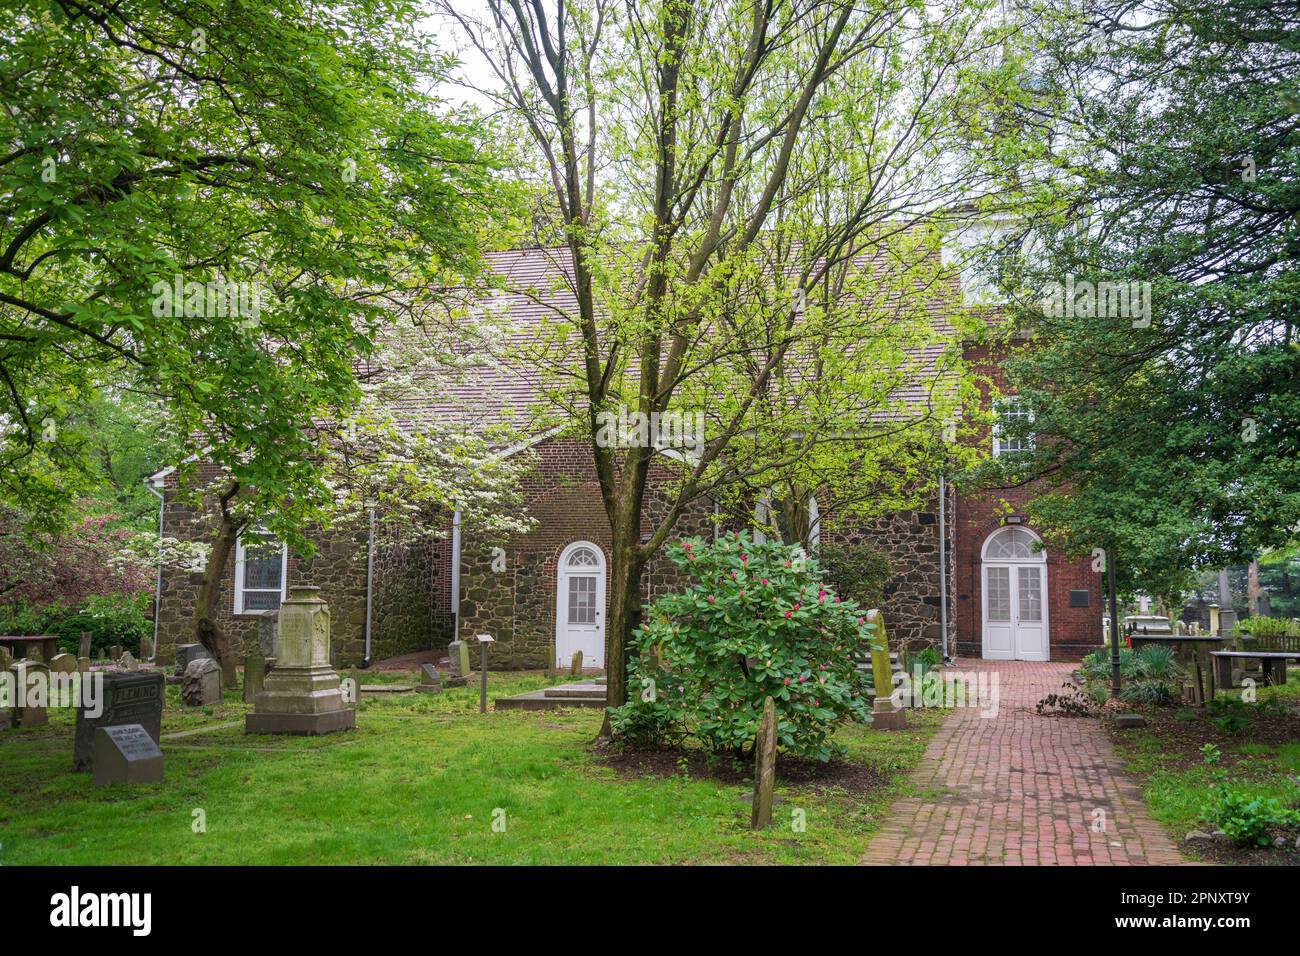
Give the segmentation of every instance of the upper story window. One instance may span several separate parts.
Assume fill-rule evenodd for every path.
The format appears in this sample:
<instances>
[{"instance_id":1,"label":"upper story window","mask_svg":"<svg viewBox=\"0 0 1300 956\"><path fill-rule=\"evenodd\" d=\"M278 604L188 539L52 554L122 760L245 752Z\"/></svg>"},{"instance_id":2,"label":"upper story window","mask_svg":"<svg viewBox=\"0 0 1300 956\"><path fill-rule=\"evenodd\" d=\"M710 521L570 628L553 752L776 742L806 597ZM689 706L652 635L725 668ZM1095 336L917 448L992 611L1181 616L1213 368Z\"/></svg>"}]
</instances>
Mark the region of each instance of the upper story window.
<instances>
[{"instance_id":1,"label":"upper story window","mask_svg":"<svg viewBox=\"0 0 1300 956\"><path fill-rule=\"evenodd\" d=\"M1035 436L1029 429L1033 422L1033 414L1026 404L1019 399L1013 397L999 400L995 406L997 417L993 431L993 456L1031 451L1035 448Z\"/></svg>"},{"instance_id":2,"label":"upper story window","mask_svg":"<svg viewBox=\"0 0 1300 956\"><path fill-rule=\"evenodd\" d=\"M265 613L278 610L285 594L287 571L287 546L260 527L253 527L242 533L236 543L234 614Z\"/></svg>"}]
</instances>

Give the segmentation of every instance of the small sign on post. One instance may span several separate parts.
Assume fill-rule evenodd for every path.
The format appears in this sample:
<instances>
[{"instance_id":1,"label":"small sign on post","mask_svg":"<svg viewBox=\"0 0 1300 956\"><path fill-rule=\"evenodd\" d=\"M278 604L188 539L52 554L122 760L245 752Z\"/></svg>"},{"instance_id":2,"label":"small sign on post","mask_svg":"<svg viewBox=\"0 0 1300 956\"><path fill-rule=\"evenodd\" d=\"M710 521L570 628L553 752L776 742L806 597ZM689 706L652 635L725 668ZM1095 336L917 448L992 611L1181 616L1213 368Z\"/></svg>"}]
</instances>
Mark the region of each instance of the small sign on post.
<instances>
[{"instance_id":1,"label":"small sign on post","mask_svg":"<svg viewBox=\"0 0 1300 956\"><path fill-rule=\"evenodd\" d=\"M480 644L480 713L486 713L487 691L487 669L488 645L495 642L494 638L487 634L477 634L476 638Z\"/></svg>"}]
</instances>

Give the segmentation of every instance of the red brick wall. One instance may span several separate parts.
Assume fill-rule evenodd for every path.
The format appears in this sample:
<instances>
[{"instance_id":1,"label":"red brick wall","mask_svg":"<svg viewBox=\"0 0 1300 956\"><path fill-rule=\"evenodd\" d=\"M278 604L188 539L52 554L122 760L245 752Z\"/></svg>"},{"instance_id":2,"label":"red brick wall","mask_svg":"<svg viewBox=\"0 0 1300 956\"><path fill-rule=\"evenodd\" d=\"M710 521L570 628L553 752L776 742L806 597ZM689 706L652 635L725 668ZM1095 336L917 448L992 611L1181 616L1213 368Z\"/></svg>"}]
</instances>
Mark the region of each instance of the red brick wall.
<instances>
[{"instance_id":1,"label":"red brick wall","mask_svg":"<svg viewBox=\"0 0 1300 956\"><path fill-rule=\"evenodd\" d=\"M958 653L978 658L982 652L982 601L981 550L987 538L1003 524L998 508L1009 506L1013 515L1024 515L1025 505L1036 489L1031 485L1019 488L997 489L978 494L957 495L956 505L955 588L953 605ZM1103 595L1101 575L1092 571L1090 558L1067 560L1046 538L1049 653L1052 660L1076 660L1100 644ZM965 358L1002 390L1007 386L1000 364L1007 352L981 347L967 349ZM1088 607L1070 607L1070 591L1087 590ZM991 451L991 435L986 431L979 437ZM981 385L983 402L988 406L990 389ZM1027 521L1023 526L1037 531Z\"/></svg>"}]
</instances>

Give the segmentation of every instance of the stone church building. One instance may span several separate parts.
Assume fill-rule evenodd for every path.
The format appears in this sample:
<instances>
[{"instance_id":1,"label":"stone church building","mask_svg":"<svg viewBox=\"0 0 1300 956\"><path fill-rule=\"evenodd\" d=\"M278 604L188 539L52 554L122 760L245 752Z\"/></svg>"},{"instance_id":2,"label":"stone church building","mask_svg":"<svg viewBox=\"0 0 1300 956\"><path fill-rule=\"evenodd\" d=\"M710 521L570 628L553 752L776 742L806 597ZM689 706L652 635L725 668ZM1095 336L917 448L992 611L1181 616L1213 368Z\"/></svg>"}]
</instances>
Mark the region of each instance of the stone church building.
<instances>
[{"instance_id":1,"label":"stone church building","mask_svg":"<svg viewBox=\"0 0 1300 956\"><path fill-rule=\"evenodd\" d=\"M256 549L240 539L221 587L218 622L238 639L255 643L259 618L274 612L292 584L317 584L331 607L337 665L361 665L415 651L445 647L455 634L492 633L491 668L563 667L578 649L590 667L604 664L604 618L611 537L588 445L551 430L530 437L505 453L528 453L531 463L522 489L532 529L494 547L463 532L456 514L442 516L419 543L389 541L379 528L321 537L310 560L291 554L285 546ZM838 521L830 502L812 502L826 511L818 521L815 541L874 546L887 556L891 569L883 604L891 639L915 646L929 644L956 656L1045 661L1080 658L1101 641L1102 594L1100 576L1084 561L1071 561L1046 546L1021 512L1029 491L1020 489L965 496L946 484L919 508L850 527ZM553 250L530 249L492 256L493 268L519 293L494 296L491 308L508 316L512 327L525 336L543 313L574 301L555 271L563 268ZM408 413L416 423L421 416L517 418L538 398L539 385L527 375L496 366L475 374L445 398ZM158 597L158 659L168 661L178 643L190 642L198 575L168 567L161 576ZM165 468L148 479L163 501L161 534L184 538L207 533L178 493L176 468ZM713 503L699 500L679 523L679 533L713 535L718 524ZM962 343L965 360L1000 386L1000 356L982 344ZM675 585L672 563L661 553L646 572L648 600ZM938 328L955 337L946 315L963 305L956 277L932 311ZM990 455L1013 450L988 433ZM655 511L653 474L648 512Z\"/></svg>"}]
</instances>

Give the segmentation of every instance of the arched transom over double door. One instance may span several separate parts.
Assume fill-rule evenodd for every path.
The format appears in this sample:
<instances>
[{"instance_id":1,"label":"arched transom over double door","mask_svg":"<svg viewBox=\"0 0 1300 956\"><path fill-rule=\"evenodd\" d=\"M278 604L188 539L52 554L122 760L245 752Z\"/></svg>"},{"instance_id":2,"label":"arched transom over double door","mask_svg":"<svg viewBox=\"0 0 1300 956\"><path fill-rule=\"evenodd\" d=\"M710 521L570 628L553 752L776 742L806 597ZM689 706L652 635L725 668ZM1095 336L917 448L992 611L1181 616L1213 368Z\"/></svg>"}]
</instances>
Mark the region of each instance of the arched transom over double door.
<instances>
[{"instance_id":1,"label":"arched transom over double door","mask_svg":"<svg viewBox=\"0 0 1300 956\"><path fill-rule=\"evenodd\" d=\"M983 599L982 652L986 659L1041 661L1049 661L1047 575L1046 554L1037 535L1023 527L1011 526L998 529L985 541L981 554L982 595Z\"/></svg>"}]
</instances>

